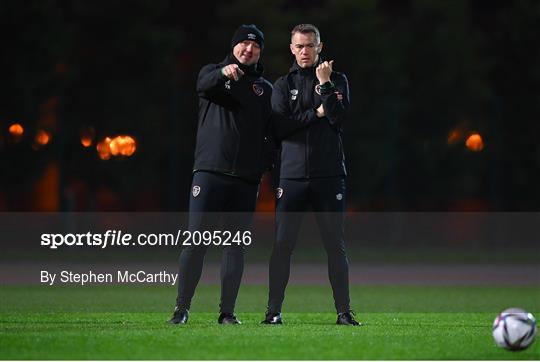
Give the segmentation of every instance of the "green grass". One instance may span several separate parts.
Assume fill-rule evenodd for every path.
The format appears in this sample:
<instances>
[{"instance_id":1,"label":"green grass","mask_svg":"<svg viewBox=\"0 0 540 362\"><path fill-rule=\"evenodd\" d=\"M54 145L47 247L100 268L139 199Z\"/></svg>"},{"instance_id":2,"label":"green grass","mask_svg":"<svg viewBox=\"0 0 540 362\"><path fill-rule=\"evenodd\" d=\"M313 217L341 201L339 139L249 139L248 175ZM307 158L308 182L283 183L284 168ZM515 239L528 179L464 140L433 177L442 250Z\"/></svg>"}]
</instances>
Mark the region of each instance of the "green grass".
<instances>
[{"instance_id":1,"label":"green grass","mask_svg":"<svg viewBox=\"0 0 540 362\"><path fill-rule=\"evenodd\" d=\"M0 286L0 359L277 359L484 359L540 359L540 345L538 341L526 351L510 352L496 347L491 336L491 324L498 311L510 306L520 306L540 316L540 288L523 288L467 287L352 287L351 296L359 318L365 325L361 327L336 326L329 286L291 286L288 290L284 312L285 326L265 326L258 324L264 313L266 286L242 286L237 305L238 316L245 323L241 326L221 326L216 323L219 287L201 285L194 300L189 324L185 326L170 326L164 322L170 315L175 293L172 287L105 286L93 287Z\"/></svg>"}]
</instances>

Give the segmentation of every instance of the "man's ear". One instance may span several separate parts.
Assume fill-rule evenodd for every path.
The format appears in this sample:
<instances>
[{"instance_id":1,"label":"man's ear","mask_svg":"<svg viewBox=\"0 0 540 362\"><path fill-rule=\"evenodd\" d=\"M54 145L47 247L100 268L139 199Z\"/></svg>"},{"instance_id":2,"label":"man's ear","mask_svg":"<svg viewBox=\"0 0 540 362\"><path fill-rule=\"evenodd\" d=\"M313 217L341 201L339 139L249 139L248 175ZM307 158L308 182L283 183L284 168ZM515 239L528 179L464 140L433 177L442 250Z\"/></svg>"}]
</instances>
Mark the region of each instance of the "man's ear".
<instances>
[{"instance_id":1,"label":"man's ear","mask_svg":"<svg viewBox=\"0 0 540 362\"><path fill-rule=\"evenodd\" d=\"M290 47L291 53L294 54L294 47L292 43L291 42Z\"/></svg>"},{"instance_id":2,"label":"man's ear","mask_svg":"<svg viewBox=\"0 0 540 362\"><path fill-rule=\"evenodd\" d=\"M323 46L323 42L321 42L318 47L317 54L320 54L321 50L322 52Z\"/></svg>"}]
</instances>

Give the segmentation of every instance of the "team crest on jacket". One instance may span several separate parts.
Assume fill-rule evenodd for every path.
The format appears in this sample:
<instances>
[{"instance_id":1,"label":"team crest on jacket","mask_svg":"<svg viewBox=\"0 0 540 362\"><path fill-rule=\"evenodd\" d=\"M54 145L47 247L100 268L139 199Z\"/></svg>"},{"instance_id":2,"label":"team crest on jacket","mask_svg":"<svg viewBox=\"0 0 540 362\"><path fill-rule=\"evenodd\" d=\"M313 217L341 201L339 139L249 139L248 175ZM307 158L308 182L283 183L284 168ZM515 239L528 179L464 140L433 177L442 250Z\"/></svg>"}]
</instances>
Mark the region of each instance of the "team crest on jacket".
<instances>
[{"instance_id":1,"label":"team crest on jacket","mask_svg":"<svg viewBox=\"0 0 540 362\"><path fill-rule=\"evenodd\" d=\"M297 99L298 93L298 89L292 89L290 90L291 96L291 100L293 101Z\"/></svg>"},{"instance_id":2,"label":"team crest on jacket","mask_svg":"<svg viewBox=\"0 0 540 362\"><path fill-rule=\"evenodd\" d=\"M257 96L262 96L264 92L264 88L257 84L258 83L253 83L252 88L254 92Z\"/></svg>"},{"instance_id":3,"label":"team crest on jacket","mask_svg":"<svg viewBox=\"0 0 540 362\"><path fill-rule=\"evenodd\" d=\"M192 193L193 197L197 197L200 193L201 189L200 186L196 185L194 185L192 191Z\"/></svg>"},{"instance_id":4,"label":"team crest on jacket","mask_svg":"<svg viewBox=\"0 0 540 362\"><path fill-rule=\"evenodd\" d=\"M224 85L226 89L230 90L231 88L231 80L227 80Z\"/></svg>"},{"instance_id":5,"label":"team crest on jacket","mask_svg":"<svg viewBox=\"0 0 540 362\"><path fill-rule=\"evenodd\" d=\"M318 84L315 86L315 92L319 95L321 95L321 86L322 85Z\"/></svg>"},{"instance_id":6,"label":"team crest on jacket","mask_svg":"<svg viewBox=\"0 0 540 362\"><path fill-rule=\"evenodd\" d=\"M276 195L277 199L280 199L282 197L283 193L283 189L281 188L277 188L276 191Z\"/></svg>"}]
</instances>

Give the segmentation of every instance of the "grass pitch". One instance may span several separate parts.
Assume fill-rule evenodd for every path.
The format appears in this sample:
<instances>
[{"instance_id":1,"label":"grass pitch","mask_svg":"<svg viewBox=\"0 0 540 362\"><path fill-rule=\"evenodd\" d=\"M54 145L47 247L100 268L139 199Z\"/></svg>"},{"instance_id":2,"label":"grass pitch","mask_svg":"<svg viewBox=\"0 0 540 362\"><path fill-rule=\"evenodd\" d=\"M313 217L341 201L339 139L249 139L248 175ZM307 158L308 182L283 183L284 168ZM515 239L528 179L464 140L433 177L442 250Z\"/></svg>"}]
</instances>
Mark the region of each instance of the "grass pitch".
<instances>
[{"instance_id":1,"label":"grass pitch","mask_svg":"<svg viewBox=\"0 0 540 362\"><path fill-rule=\"evenodd\" d=\"M265 286L242 286L238 300L237 309L239 318L245 323L240 326L221 326L216 323L219 287L199 285L188 326L171 326L164 323L170 316L176 291L173 287L109 286L78 287L0 286L0 359L271 359L465 359L469 360L540 359L540 344L537 340L529 349L519 352L511 352L496 347L491 336L491 325L497 313L510 306L522 307L540 317L540 289L532 287L514 288L474 287L353 287L350 294L364 327L336 326L330 288L326 286L289 286L283 315L286 325L268 326L258 324L263 317L267 290Z\"/></svg>"}]
</instances>

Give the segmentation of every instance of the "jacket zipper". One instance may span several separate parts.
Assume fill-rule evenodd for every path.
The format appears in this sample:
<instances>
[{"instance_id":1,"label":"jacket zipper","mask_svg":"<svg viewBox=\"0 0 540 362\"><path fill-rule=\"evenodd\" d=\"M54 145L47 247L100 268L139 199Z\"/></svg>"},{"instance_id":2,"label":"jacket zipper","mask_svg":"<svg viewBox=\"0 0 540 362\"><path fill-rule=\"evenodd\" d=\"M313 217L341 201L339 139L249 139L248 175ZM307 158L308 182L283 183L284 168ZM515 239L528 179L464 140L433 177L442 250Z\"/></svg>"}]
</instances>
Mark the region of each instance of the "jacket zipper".
<instances>
[{"instance_id":1,"label":"jacket zipper","mask_svg":"<svg viewBox=\"0 0 540 362\"><path fill-rule=\"evenodd\" d=\"M309 159L309 129L308 127L306 134L306 178L309 178L310 174Z\"/></svg>"},{"instance_id":2,"label":"jacket zipper","mask_svg":"<svg viewBox=\"0 0 540 362\"><path fill-rule=\"evenodd\" d=\"M309 164L309 127L307 127L306 130L306 137L305 158L305 174L306 178L309 178L310 171ZM308 90L307 92L306 81L306 75L302 75L302 90L306 92L304 92L304 97L309 97L310 94ZM308 104L312 102L307 102L309 99L304 98L304 104Z\"/></svg>"}]
</instances>

